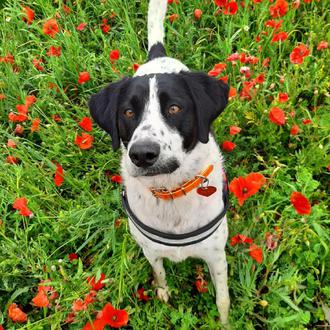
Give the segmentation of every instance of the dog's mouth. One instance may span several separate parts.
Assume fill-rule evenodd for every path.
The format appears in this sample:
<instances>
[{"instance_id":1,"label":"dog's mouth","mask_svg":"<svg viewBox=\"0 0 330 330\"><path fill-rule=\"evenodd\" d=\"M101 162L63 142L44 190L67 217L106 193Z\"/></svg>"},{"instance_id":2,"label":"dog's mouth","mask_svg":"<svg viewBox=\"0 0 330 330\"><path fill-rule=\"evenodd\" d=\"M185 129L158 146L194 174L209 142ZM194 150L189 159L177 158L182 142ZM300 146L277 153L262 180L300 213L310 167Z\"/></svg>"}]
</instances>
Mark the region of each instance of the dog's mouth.
<instances>
[{"instance_id":1,"label":"dog's mouth","mask_svg":"<svg viewBox=\"0 0 330 330\"><path fill-rule=\"evenodd\" d=\"M168 160L166 163L158 164L157 163L149 167L144 168L133 166L135 167L133 176L135 177L144 176L154 176L164 174L170 174L174 172L175 170L179 168L179 164L177 160L175 158Z\"/></svg>"}]
</instances>

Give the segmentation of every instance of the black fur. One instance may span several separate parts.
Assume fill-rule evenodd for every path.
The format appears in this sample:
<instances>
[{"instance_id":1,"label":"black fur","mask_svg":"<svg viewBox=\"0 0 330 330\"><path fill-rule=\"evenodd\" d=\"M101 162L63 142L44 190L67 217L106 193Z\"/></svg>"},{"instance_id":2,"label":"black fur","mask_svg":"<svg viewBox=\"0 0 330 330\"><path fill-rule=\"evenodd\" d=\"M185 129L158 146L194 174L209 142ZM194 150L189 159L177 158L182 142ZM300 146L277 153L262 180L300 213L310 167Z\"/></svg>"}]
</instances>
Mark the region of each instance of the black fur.
<instances>
[{"instance_id":1,"label":"black fur","mask_svg":"<svg viewBox=\"0 0 330 330\"><path fill-rule=\"evenodd\" d=\"M150 61L156 58L160 57L164 57L166 56L166 52L164 47L162 43L159 42L155 44L150 48L148 55L148 61Z\"/></svg>"}]
</instances>

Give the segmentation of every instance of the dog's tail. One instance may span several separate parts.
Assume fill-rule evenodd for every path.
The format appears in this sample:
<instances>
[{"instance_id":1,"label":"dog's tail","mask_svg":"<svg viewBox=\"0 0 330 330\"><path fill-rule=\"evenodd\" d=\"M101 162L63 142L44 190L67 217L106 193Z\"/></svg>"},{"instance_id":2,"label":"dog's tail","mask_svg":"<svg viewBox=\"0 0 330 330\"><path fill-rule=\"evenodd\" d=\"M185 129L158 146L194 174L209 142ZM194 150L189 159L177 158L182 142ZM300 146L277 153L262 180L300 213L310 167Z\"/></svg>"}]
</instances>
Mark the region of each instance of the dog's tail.
<instances>
[{"instance_id":1,"label":"dog's tail","mask_svg":"<svg viewBox=\"0 0 330 330\"><path fill-rule=\"evenodd\" d=\"M164 22L167 9L167 0L149 0L148 17L148 61L158 57L162 57L166 56L164 45Z\"/></svg>"}]
</instances>

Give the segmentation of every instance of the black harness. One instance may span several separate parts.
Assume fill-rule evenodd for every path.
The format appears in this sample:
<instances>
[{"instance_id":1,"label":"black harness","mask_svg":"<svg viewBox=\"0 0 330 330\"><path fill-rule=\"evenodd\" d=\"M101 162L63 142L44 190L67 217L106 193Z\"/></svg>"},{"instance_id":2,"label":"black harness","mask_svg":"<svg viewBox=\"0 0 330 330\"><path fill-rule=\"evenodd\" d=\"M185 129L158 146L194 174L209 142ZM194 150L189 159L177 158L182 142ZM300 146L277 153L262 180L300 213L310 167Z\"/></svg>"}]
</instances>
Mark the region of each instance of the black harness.
<instances>
[{"instance_id":1,"label":"black harness","mask_svg":"<svg viewBox=\"0 0 330 330\"><path fill-rule=\"evenodd\" d=\"M169 246L177 246L175 247L191 245L201 242L213 234L221 224L223 220L229 205L228 187L228 183L224 175L223 190L223 199L224 207L220 214L210 222L204 226L193 231L188 233L180 234L164 233L146 225L138 219L130 207L128 202L126 192L123 188L122 195L122 203L123 207L127 214L129 218L137 229L146 237L154 242L164 245Z\"/></svg>"}]
</instances>

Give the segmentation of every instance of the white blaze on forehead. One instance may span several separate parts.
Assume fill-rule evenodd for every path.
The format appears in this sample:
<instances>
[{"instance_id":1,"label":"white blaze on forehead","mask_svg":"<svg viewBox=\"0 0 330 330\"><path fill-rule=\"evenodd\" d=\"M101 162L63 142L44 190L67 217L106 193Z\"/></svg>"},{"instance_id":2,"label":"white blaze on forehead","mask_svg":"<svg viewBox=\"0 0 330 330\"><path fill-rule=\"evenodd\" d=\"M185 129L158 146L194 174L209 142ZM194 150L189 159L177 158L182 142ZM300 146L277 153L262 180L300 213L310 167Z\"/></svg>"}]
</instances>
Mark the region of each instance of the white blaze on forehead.
<instances>
[{"instance_id":1,"label":"white blaze on forehead","mask_svg":"<svg viewBox=\"0 0 330 330\"><path fill-rule=\"evenodd\" d=\"M173 58L167 57L158 57L140 66L133 77L159 73L178 73L182 71L189 71L189 69L183 64L179 61Z\"/></svg>"}]
</instances>

